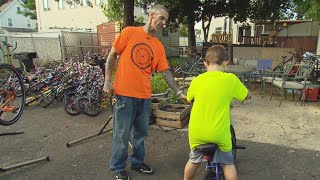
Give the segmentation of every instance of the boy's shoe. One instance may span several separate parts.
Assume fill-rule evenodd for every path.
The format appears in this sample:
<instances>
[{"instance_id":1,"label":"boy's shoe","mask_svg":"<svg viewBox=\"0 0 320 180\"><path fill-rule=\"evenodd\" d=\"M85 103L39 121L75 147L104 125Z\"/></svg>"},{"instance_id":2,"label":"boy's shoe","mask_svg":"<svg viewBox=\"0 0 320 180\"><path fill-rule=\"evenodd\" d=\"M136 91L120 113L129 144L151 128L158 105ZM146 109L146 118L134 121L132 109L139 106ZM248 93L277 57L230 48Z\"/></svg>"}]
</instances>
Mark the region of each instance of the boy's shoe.
<instances>
[{"instance_id":1,"label":"boy's shoe","mask_svg":"<svg viewBox=\"0 0 320 180\"><path fill-rule=\"evenodd\" d=\"M144 163L141 164L137 166L132 166L131 164L131 169L135 170L139 172L152 175L154 173L154 169L150 166Z\"/></svg>"},{"instance_id":2,"label":"boy's shoe","mask_svg":"<svg viewBox=\"0 0 320 180\"><path fill-rule=\"evenodd\" d=\"M118 179L116 180L129 180L129 176L127 175L126 171L120 171L115 173L114 173L116 178Z\"/></svg>"}]
</instances>

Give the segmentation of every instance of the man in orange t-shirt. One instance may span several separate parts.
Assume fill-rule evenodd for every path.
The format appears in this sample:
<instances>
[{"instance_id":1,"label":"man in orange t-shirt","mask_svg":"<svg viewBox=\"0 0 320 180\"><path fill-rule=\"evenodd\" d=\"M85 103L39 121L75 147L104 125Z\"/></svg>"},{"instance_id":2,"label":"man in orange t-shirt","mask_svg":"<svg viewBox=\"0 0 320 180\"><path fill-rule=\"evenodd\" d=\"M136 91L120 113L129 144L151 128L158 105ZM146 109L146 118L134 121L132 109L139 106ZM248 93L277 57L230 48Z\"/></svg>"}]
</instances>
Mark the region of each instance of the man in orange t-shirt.
<instances>
[{"instance_id":1,"label":"man in orange t-shirt","mask_svg":"<svg viewBox=\"0 0 320 180\"><path fill-rule=\"evenodd\" d=\"M177 85L169 69L164 48L161 42L153 34L164 26L168 18L168 11L163 5L156 5L151 8L146 25L142 27L126 27L121 33L114 43L112 48L107 58L106 66L104 90L109 96L112 92L115 94L116 102L114 106L113 117L113 130L112 153L110 163L110 169L114 172L117 179L130 179L125 170L128 153L128 140L132 145L132 153L128 160L130 164L131 169L136 170L142 173L150 174L154 174L154 169L150 166L144 163L145 151L144 141L148 133L150 113L151 109L150 105L151 101L151 87L150 76L155 71L161 72L171 89L177 93L180 98L187 99ZM117 55L119 55L118 65L114 82L112 86L111 80L111 76Z\"/></svg>"}]
</instances>

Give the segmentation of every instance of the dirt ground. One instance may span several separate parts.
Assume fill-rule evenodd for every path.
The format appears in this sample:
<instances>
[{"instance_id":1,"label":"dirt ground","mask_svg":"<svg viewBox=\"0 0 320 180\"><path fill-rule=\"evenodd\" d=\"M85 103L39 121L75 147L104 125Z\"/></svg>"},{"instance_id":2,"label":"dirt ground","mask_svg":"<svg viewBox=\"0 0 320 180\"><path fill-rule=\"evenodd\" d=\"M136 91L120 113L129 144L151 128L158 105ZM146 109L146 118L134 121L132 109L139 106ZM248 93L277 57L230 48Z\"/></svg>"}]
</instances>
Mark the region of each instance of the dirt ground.
<instances>
[{"instance_id":1,"label":"dirt ground","mask_svg":"<svg viewBox=\"0 0 320 180\"><path fill-rule=\"evenodd\" d=\"M270 101L268 95L262 99L258 90L254 89L252 99L242 103L234 102L231 113L233 125L236 131L239 144L246 146L246 150L238 150L236 165L240 179L248 180L253 179L259 180L264 179L320 179L320 102L308 102L305 106L301 106L299 100L292 101L291 95L279 106L279 94ZM6 127L0 127L0 133L24 131L21 135L1 136L0 145L0 167L7 167L19 163L43 157L50 156L50 161L27 166L0 173L0 179L33 179L114 179L113 173L109 171L109 162L111 151L112 133L107 133L68 148L65 143L87 136L98 133L111 113L106 111L94 118L82 114L78 116L70 116L64 112L62 104L56 102L47 108L42 108L37 106L27 107L21 118L16 124ZM149 136L146 141L146 162L157 170L153 176L143 175L127 169L131 179L183 179L183 169L188 157L189 150L188 141L188 128L176 129L161 127L152 124ZM204 163L199 170L196 180L204 177ZM110 125L105 129L111 129Z\"/></svg>"}]
</instances>

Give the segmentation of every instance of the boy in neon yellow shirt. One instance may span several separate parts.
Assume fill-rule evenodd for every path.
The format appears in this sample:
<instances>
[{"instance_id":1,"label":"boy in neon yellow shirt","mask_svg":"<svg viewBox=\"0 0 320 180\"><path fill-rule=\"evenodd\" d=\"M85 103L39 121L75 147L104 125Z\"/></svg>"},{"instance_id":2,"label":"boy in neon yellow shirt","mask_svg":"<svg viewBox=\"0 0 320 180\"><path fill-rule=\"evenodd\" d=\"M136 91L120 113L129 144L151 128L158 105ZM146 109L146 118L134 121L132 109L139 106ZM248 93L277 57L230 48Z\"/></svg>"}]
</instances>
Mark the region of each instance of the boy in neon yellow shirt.
<instances>
[{"instance_id":1,"label":"boy in neon yellow shirt","mask_svg":"<svg viewBox=\"0 0 320 180\"><path fill-rule=\"evenodd\" d=\"M204 63L208 71L193 79L187 93L187 101L194 101L189 124L189 141L191 152L189 156L189 160L185 166L184 177L185 180L193 179L198 167L203 160L203 155L199 152L194 150L195 147L202 144L213 143L217 144L219 149L215 153L214 161L223 164L224 175L226 180L233 179L237 179L237 173L234 164L232 152L232 146L230 130L230 104L233 99L240 101L250 98L250 94L248 90L234 74L230 73L223 73L224 67L228 59L228 53L223 46L212 46L207 50Z\"/></svg>"}]
</instances>

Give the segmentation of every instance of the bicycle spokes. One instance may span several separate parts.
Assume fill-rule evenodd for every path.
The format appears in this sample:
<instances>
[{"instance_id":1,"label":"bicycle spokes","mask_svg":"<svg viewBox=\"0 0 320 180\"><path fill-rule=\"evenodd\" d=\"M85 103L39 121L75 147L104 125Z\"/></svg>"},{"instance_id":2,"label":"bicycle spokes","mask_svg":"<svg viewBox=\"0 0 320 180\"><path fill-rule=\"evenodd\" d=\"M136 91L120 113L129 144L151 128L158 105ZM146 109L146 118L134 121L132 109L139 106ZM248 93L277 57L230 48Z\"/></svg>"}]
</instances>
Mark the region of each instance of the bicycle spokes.
<instances>
[{"instance_id":1,"label":"bicycle spokes","mask_svg":"<svg viewBox=\"0 0 320 180\"><path fill-rule=\"evenodd\" d=\"M24 105L25 98L24 87L22 79L20 75L16 69L13 66L5 64L1 64L3 65L0 65L0 125L6 125L4 126L10 125L16 122L20 117L22 113Z\"/></svg>"}]
</instances>

